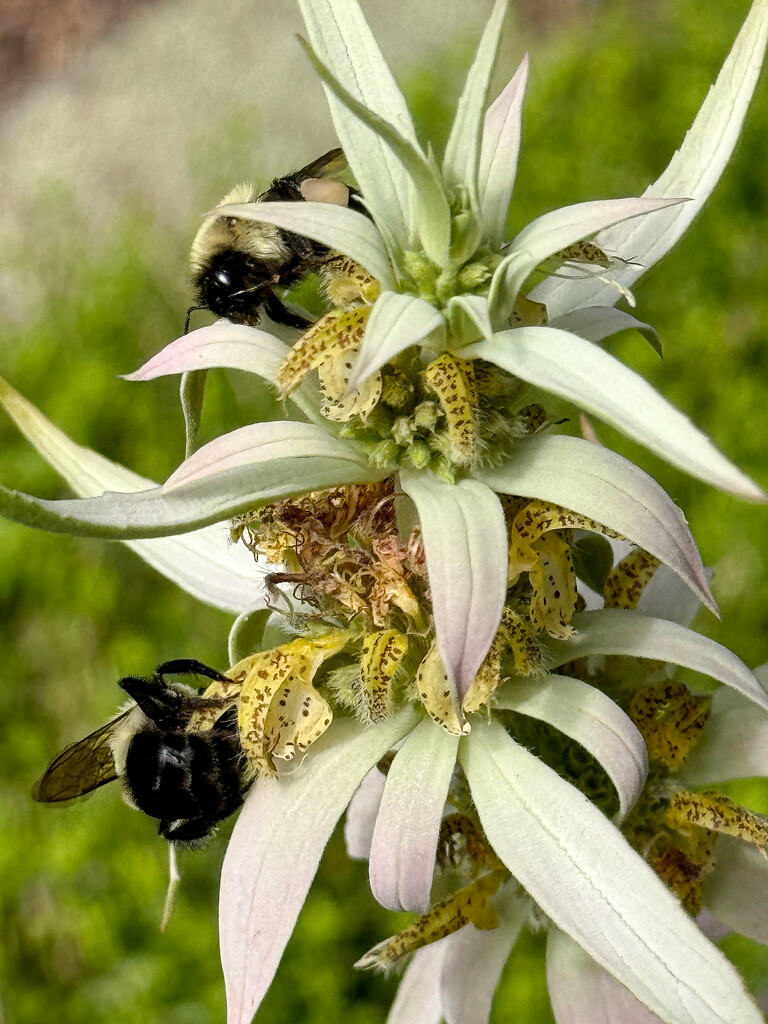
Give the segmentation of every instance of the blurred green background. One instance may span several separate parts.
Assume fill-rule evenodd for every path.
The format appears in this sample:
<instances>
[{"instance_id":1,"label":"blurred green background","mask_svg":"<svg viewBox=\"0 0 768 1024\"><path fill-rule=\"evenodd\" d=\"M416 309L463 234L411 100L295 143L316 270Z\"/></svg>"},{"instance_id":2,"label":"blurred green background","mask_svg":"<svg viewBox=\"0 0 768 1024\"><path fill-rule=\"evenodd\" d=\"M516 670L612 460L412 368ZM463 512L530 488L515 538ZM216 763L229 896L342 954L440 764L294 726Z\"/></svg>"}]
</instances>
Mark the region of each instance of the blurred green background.
<instances>
[{"instance_id":1,"label":"blurred green background","mask_svg":"<svg viewBox=\"0 0 768 1024\"><path fill-rule=\"evenodd\" d=\"M225 665L228 618L185 597L118 545L43 535L6 523L0 525L0 589L2 644L0 818L1 1023L206 1024L223 1020L224 1006L216 937L217 878L229 828L202 849L182 855L184 883L175 916L165 934L159 930L167 873L166 849L149 820L124 806L116 785L65 811L38 807L29 798L30 785L57 751L105 721L119 701L113 681L179 655ZM183 456L182 424L173 380L138 386L115 380L179 333L187 305L186 252L200 215L231 183L250 173L260 181L311 158L298 120L296 155L274 164L263 120L233 96L231 108L222 103L204 137L190 135L167 170L167 192L183 172L187 212L177 219L135 187L114 183L116 214L94 232L74 184L51 163L34 195L4 194L5 215L18 229L5 246L0 271L15 281L0 315L0 372L75 439L156 479L164 478ZM513 232L545 210L583 200L639 194L666 164L705 95L747 11L747 4L676 0L675 4L638 2L575 3L564 17L512 20L499 70L499 86L512 74L525 48L533 54L520 168L510 223ZM738 464L767 487L768 247L766 243L768 90L762 81L734 159L703 214L677 248L637 289L639 315L657 326L666 352L662 362L636 334L610 341L613 350L701 425ZM336 835L258 1020L282 1024L346 1019L355 1024L384 1021L395 983L351 970L359 955L398 925L367 894L365 865L349 862ZM713 588L724 618L701 614L697 626L753 665L768 661L768 513L696 483L600 426L600 438L650 471L685 510L706 562L716 570ZM456 20L442 45L401 66L401 79L424 137L443 144L474 40ZM542 940L534 935L522 942L508 967L492 1016L496 1022L551 1022L544 986ZM205 436L280 410L256 383L222 373L211 375L204 427ZM2 482L45 497L64 494L59 482L1 417ZM765 984L765 960L755 947L732 938L730 948L755 985ZM269 82L271 101L281 105L292 88L290 68L282 81ZM430 6L416 13L429 29ZM130 130L140 140L143 124L139 118ZM251 23L256 58L259 34ZM175 47L190 43L180 31Z\"/></svg>"}]
</instances>

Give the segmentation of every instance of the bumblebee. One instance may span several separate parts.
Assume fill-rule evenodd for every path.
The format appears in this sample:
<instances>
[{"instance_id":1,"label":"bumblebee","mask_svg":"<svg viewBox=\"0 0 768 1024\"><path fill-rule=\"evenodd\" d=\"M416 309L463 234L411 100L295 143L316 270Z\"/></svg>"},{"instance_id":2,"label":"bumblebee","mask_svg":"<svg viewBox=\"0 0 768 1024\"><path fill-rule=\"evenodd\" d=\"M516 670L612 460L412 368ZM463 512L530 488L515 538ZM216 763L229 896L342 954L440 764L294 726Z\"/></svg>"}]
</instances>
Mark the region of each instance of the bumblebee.
<instances>
[{"instance_id":1,"label":"bumblebee","mask_svg":"<svg viewBox=\"0 0 768 1024\"><path fill-rule=\"evenodd\" d=\"M167 675L200 676L226 684L233 682L217 670L195 660L182 659L161 663L150 677L125 677L117 683L133 700L103 727L68 747L56 757L33 789L33 798L40 803L62 804L87 794L116 779L121 781L127 802L159 822L158 834L173 842L191 842L209 837L218 824L239 808L251 781L239 738L236 709L225 697L206 698L184 683L166 680ZM201 724L208 714L210 729L190 728L194 716Z\"/></svg>"},{"instance_id":2,"label":"bumblebee","mask_svg":"<svg viewBox=\"0 0 768 1024\"><path fill-rule=\"evenodd\" d=\"M262 307L273 322L305 330L312 322L287 307L275 290L289 288L310 271L317 271L339 256L326 246L306 237L270 224L263 224L223 214L206 218L193 241L190 258L196 303L190 310L205 308L236 323L258 326ZM224 196L219 205L231 205L255 202L324 202L348 206L366 214L358 192L333 176L346 169L346 161L340 149L335 148L301 169L275 179L266 191L256 197L251 184L243 183Z\"/></svg>"}]
</instances>

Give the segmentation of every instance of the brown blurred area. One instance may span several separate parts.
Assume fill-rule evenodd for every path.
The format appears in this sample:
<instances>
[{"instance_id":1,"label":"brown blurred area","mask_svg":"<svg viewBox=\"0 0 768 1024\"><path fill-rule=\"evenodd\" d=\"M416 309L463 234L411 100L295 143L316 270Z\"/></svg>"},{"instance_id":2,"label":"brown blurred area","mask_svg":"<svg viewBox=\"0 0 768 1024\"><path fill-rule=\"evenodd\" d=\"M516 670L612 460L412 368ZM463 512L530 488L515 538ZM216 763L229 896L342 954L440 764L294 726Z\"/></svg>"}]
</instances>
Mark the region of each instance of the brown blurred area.
<instances>
[{"instance_id":1,"label":"brown blurred area","mask_svg":"<svg viewBox=\"0 0 768 1024\"><path fill-rule=\"evenodd\" d=\"M117 24L125 21L136 12L153 4L157 0L0 0L0 104L8 101L37 79L59 71Z\"/></svg>"},{"instance_id":2,"label":"brown blurred area","mask_svg":"<svg viewBox=\"0 0 768 1024\"><path fill-rule=\"evenodd\" d=\"M36 80L59 72L117 25L126 21L141 10L156 4L162 0L0 0L0 105L14 98ZM528 22L542 27L564 18L590 4L591 0L521 0L519 7Z\"/></svg>"}]
</instances>

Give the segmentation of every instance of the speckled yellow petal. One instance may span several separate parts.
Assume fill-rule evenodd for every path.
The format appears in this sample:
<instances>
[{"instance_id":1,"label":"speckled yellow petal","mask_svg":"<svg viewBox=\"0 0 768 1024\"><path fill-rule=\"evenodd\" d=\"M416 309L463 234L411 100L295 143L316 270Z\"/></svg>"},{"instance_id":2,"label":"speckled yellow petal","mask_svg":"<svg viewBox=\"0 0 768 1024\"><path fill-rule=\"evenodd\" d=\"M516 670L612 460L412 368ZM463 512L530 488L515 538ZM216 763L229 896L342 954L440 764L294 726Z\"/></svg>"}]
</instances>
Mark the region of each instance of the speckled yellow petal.
<instances>
[{"instance_id":1,"label":"speckled yellow petal","mask_svg":"<svg viewBox=\"0 0 768 1024\"><path fill-rule=\"evenodd\" d=\"M462 707L466 713L472 713L477 711L484 705L488 704L501 682L501 655L507 641L504 630L502 625L496 635L487 654L465 696Z\"/></svg>"},{"instance_id":2,"label":"speckled yellow petal","mask_svg":"<svg viewBox=\"0 0 768 1024\"><path fill-rule=\"evenodd\" d=\"M248 759L262 774L273 774L273 768L265 752L265 724L270 705L276 692L300 665L301 661L294 642L255 655L243 682L238 711L238 720L241 744Z\"/></svg>"},{"instance_id":3,"label":"speckled yellow petal","mask_svg":"<svg viewBox=\"0 0 768 1024\"><path fill-rule=\"evenodd\" d=\"M392 689L394 677L408 650L408 639L406 635L391 629L367 634L363 639L360 660L360 672L369 717L372 722L383 721L393 710L393 702Z\"/></svg>"},{"instance_id":4,"label":"speckled yellow petal","mask_svg":"<svg viewBox=\"0 0 768 1024\"><path fill-rule=\"evenodd\" d=\"M684 831L694 827L698 827L742 839L756 846L763 855L768 857L768 820L738 805L728 797L715 792L700 793L685 791L681 791L673 797L666 815L668 823L675 829Z\"/></svg>"},{"instance_id":5,"label":"speckled yellow petal","mask_svg":"<svg viewBox=\"0 0 768 1024\"><path fill-rule=\"evenodd\" d=\"M658 876L673 890L687 911L694 916L700 912L703 904L702 891L702 882L716 865L717 836L711 832L702 830L697 837L688 836L685 851L675 844L666 847L663 851L649 854L649 862Z\"/></svg>"},{"instance_id":6,"label":"speckled yellow petal","mask_svg":"<svg viewBox=\"0 0 768 1024\"><path fill-rule=\"evenodd\" d=\"M190 718L187 728L190 731L202 732L210 730L218 719L227 710L227 706L214 706L197 710ZM234 702L240 693L241 687L241 681L233 678L230 682L214 681L207 687L202 696L208 698L220 699Z\"/></svg>"},{"instance_id":7,"label":"speckled yellow petal","mask_svg":"<svg viewBox=\"0 0 768 1024\"><path fill-rule=\"evenodd\" d=\"M371 306L360 306L349 309L331 311L315 323L292 348L278 370L277 383L282 397L286 397L297 388L307 374L334 353L357 349L361 343L365 327L370 312Z\"/></svg>"},{"instance_id":8,"label":"speckled yellow petal","mask_svg":"<svg viewBox=\"0 0 768 1024\"><path fill-rule=\"evenodd\" d=\"M590 241L582 240L571 245L557 252L554 256L565 262L590 264L600 266L607 270L611 265L611 260L603 250Z\"/></svg>"},{"instance_id":9,"label":"speckled yellow petal","mask_svg":"<svg viewBox=\"0 0 768 1024\"><path fill-rule=\"evenodd\" d=\"M470 725L465 719L460 705L456 688L449 678L435 640L417 671L416 680L418 692L426 710L430 717L452 735L467 735L470 731Z\"/></svg>"},{"instance_id":10,"label":"speckled yellow petal","mask_svg":"<svg viewBox=\"0 0 768 1024\"><path fill-rule=\"evenodd\" d=\"M604 588L605 607L631 609L636 607L644 589L660 565L660 560L641 548L636 548L619 561L607 578Z\"/></svg>"},{"instance_id":11,"label":"speckled yellow petal","mask_svg":"<svg viewBox=\"0 0 768 1024\"><path fill-rule=\"evenodd\" d=\"M339 422L346 422L357 416L364 422L381 397L382 389L382 378L379 371L367 378L358 388L347 395L347 391L356 348L334 352L322 361L318 368L319 380L324 397L321 412L328 419Z\"/></svg>"},{"instance_id":12,"label":"speckled yellow petal","mask_svg":"<svg viewBox=\"0 0 768 1024\"><path fill-rule=\"evenodd\" d=\"M516 670L519 675L527 676L541 669L541 652L536 638L530 627L519 614L510 609L505 609L502 618L502 627L504 631L506 642L513 655Z\"/></svg>"},{"instance_id":13,"label":"speckled yellow petal","mask_svg":"<svg viewBox=\"0 0 768 1024\"><path fill-rule=\"evenodd\" d=\"M321 279L327 295L332 305L343 308L359 300L373 304L379 296L381 291L380 284L357 263L346 256L340 254L328 260L320 270Z\"/></svg>"},{"instance_id":14,"label":"speckled yellow petal","mask_svg":"<svg viewBox=\"0 0 768 1024\"><path fill-rule=\"evenodd\" d=\"M532 300L522 293L517 296L514 309L510 317L510 323L516 326L543 326L547 324L548 320L546 304Z\"/></svg>"},{"instance_id":15,"label":"speckled yellow petal","mask_svg":"<svg viewBox=\"0 0 768 1024\"><path fill-rule=\"evenodd\" d=\"M543 535L553 530L578 528L620 539L620 535L590 518L560 507L536 500L528 503L516 514L510 530L509 565L509 584L513 584L523 572L529 572L532 566L539 560L533 546Z\"/></svg>"},{"instance_id":16,"label":"speckled yellow petal","mask_svg":"<svg viewBox=\"0 0 768 1024\"><path fill-rule=\"evenodd\" d=\"M320 664L343 648L351 635L345 631L336 631L316 638L300 638L284 645L250 656L240 695L238 717L241 743L246 755L259 771L268 774L273 772L267 735L270 707L276 695L286 684L301 682L309 685Z\"/></svg>"},{"instance_id":17,"label":"speckled yellow petal","mask_svg":"<svg viewBox=\"0 0 768 1024\"><path fill-rule=\"evenodd\" d=\"M301 753L325 732L333 718L332 710L323 696L309 683L301 679L291 678L280 686L271 702L266 718L264 748L268 756L289 760L297 753Z\"/></svg>"},{"instance_id":18,"label":"speckled yellow petal","mask_svg":"<svg viewBox=\"0 0 768 1024\"><path fill-rule=\"evenodd\" d=\"M708 719L711 705L711 697L693 695L683 683L672 680L666 680L651 685L636 693L629 708L630 717L641 733L648 749L649 760L660 761L673 771L681 768Z\"/></svg>"},{"instance_id":19,"label":"speckled yellow petal","mask_svg":"<svg viewBox=\"0 0 768 1024\"><path fill-rule=\"evenodd\" d=\"M371 968L385 972L393 968L405 957L422 947L446 937L471 923L479 929L488 930L499 926L499 916L491 901L501 883L510 874L504 870L497 870L482 876L473 883L432 907L430 911L397 934L378 944L365 954L354 966L361 968Z\"/></svg>"},{"instance_id":20,"label":"speckled yellow petal","mask_svg":"<svg viewBox=\"0 0 768 1024\"><path fill-rule=\"evenodd\" d=\"M572 635L575 630L569 625L576 608L577 592L576 576L569 545L561 535L550 533L541 537L536 543L534 549L539 557L537 563L529 572L529 578L533 591L531 602L531 620L534 626L545 631L554 638L565 639Z\"/></svg>"},{"instance_id":21,"label":"speckled yellow petal","mask_svg":"<svg viewBox=\"0 0 768 1024\"><path fill-rule=\"evenodd\" d=\"M475 416L477 405L477 393L474 381L471 361L463 360L445 352L423 371L423 377L438 399L447 420L446 432L450 444L452 461L458 465L470 465L475 457L477 438L477 426Z\"/></svg>"}]
</instances>

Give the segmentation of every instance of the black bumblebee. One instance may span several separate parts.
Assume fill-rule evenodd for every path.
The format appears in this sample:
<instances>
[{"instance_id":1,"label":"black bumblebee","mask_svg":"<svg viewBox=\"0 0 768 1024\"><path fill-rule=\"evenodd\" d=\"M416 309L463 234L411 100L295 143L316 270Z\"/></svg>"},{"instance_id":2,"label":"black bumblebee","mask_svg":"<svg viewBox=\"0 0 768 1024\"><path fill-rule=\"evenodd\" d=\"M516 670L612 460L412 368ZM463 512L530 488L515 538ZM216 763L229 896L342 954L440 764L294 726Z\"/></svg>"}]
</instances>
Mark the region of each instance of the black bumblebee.
<instances>
[{"instance_id":1,"label":"black bumblebee","mask_svg":"<svg viewBox=\"0 0 768 1024\"><path fill-rule=\"evenodd\" d=\"M205 308L234 322L255 326L260 322L259 311L262 307L274 322L305 330L312 322L287 308L275 290L296 284L307 272L318 270L339 255L327 247L306 237L274 226L223 214L206 217L193 242L190 259L197 304L190 309ZM365 209L356 190L333 177L347 167L341 149L334 149L301 169L275 179L267 190L257 197L251 184L241 183L223 198L219 205L236 205L254 202L324 202L351 207L365 213Z\"/></svg>"},{"instance_id":2,"label":"black bumblebee","mask_svg":"<svg viewBox=\"0 0 768 1024\"><path fill-rule=\"evenodd\" d=\"M238 808L250 783L246 761L240 744L235 705L225 697L204 697L186 684L165 680L167 675L196 675L229 685L233 681L211 667L194 660L184 659L162 663L149 678L125 677L117 683L134 701L100 729L66 748L51 764L32 791L35 801L59 805L84 795L119 777L128 803L159 821L159 834L175 842L190 842L208 837L218 824ZM194 715L201 725L207 714L209 729L189 728Z\"/></svg>"}]
</instances>

